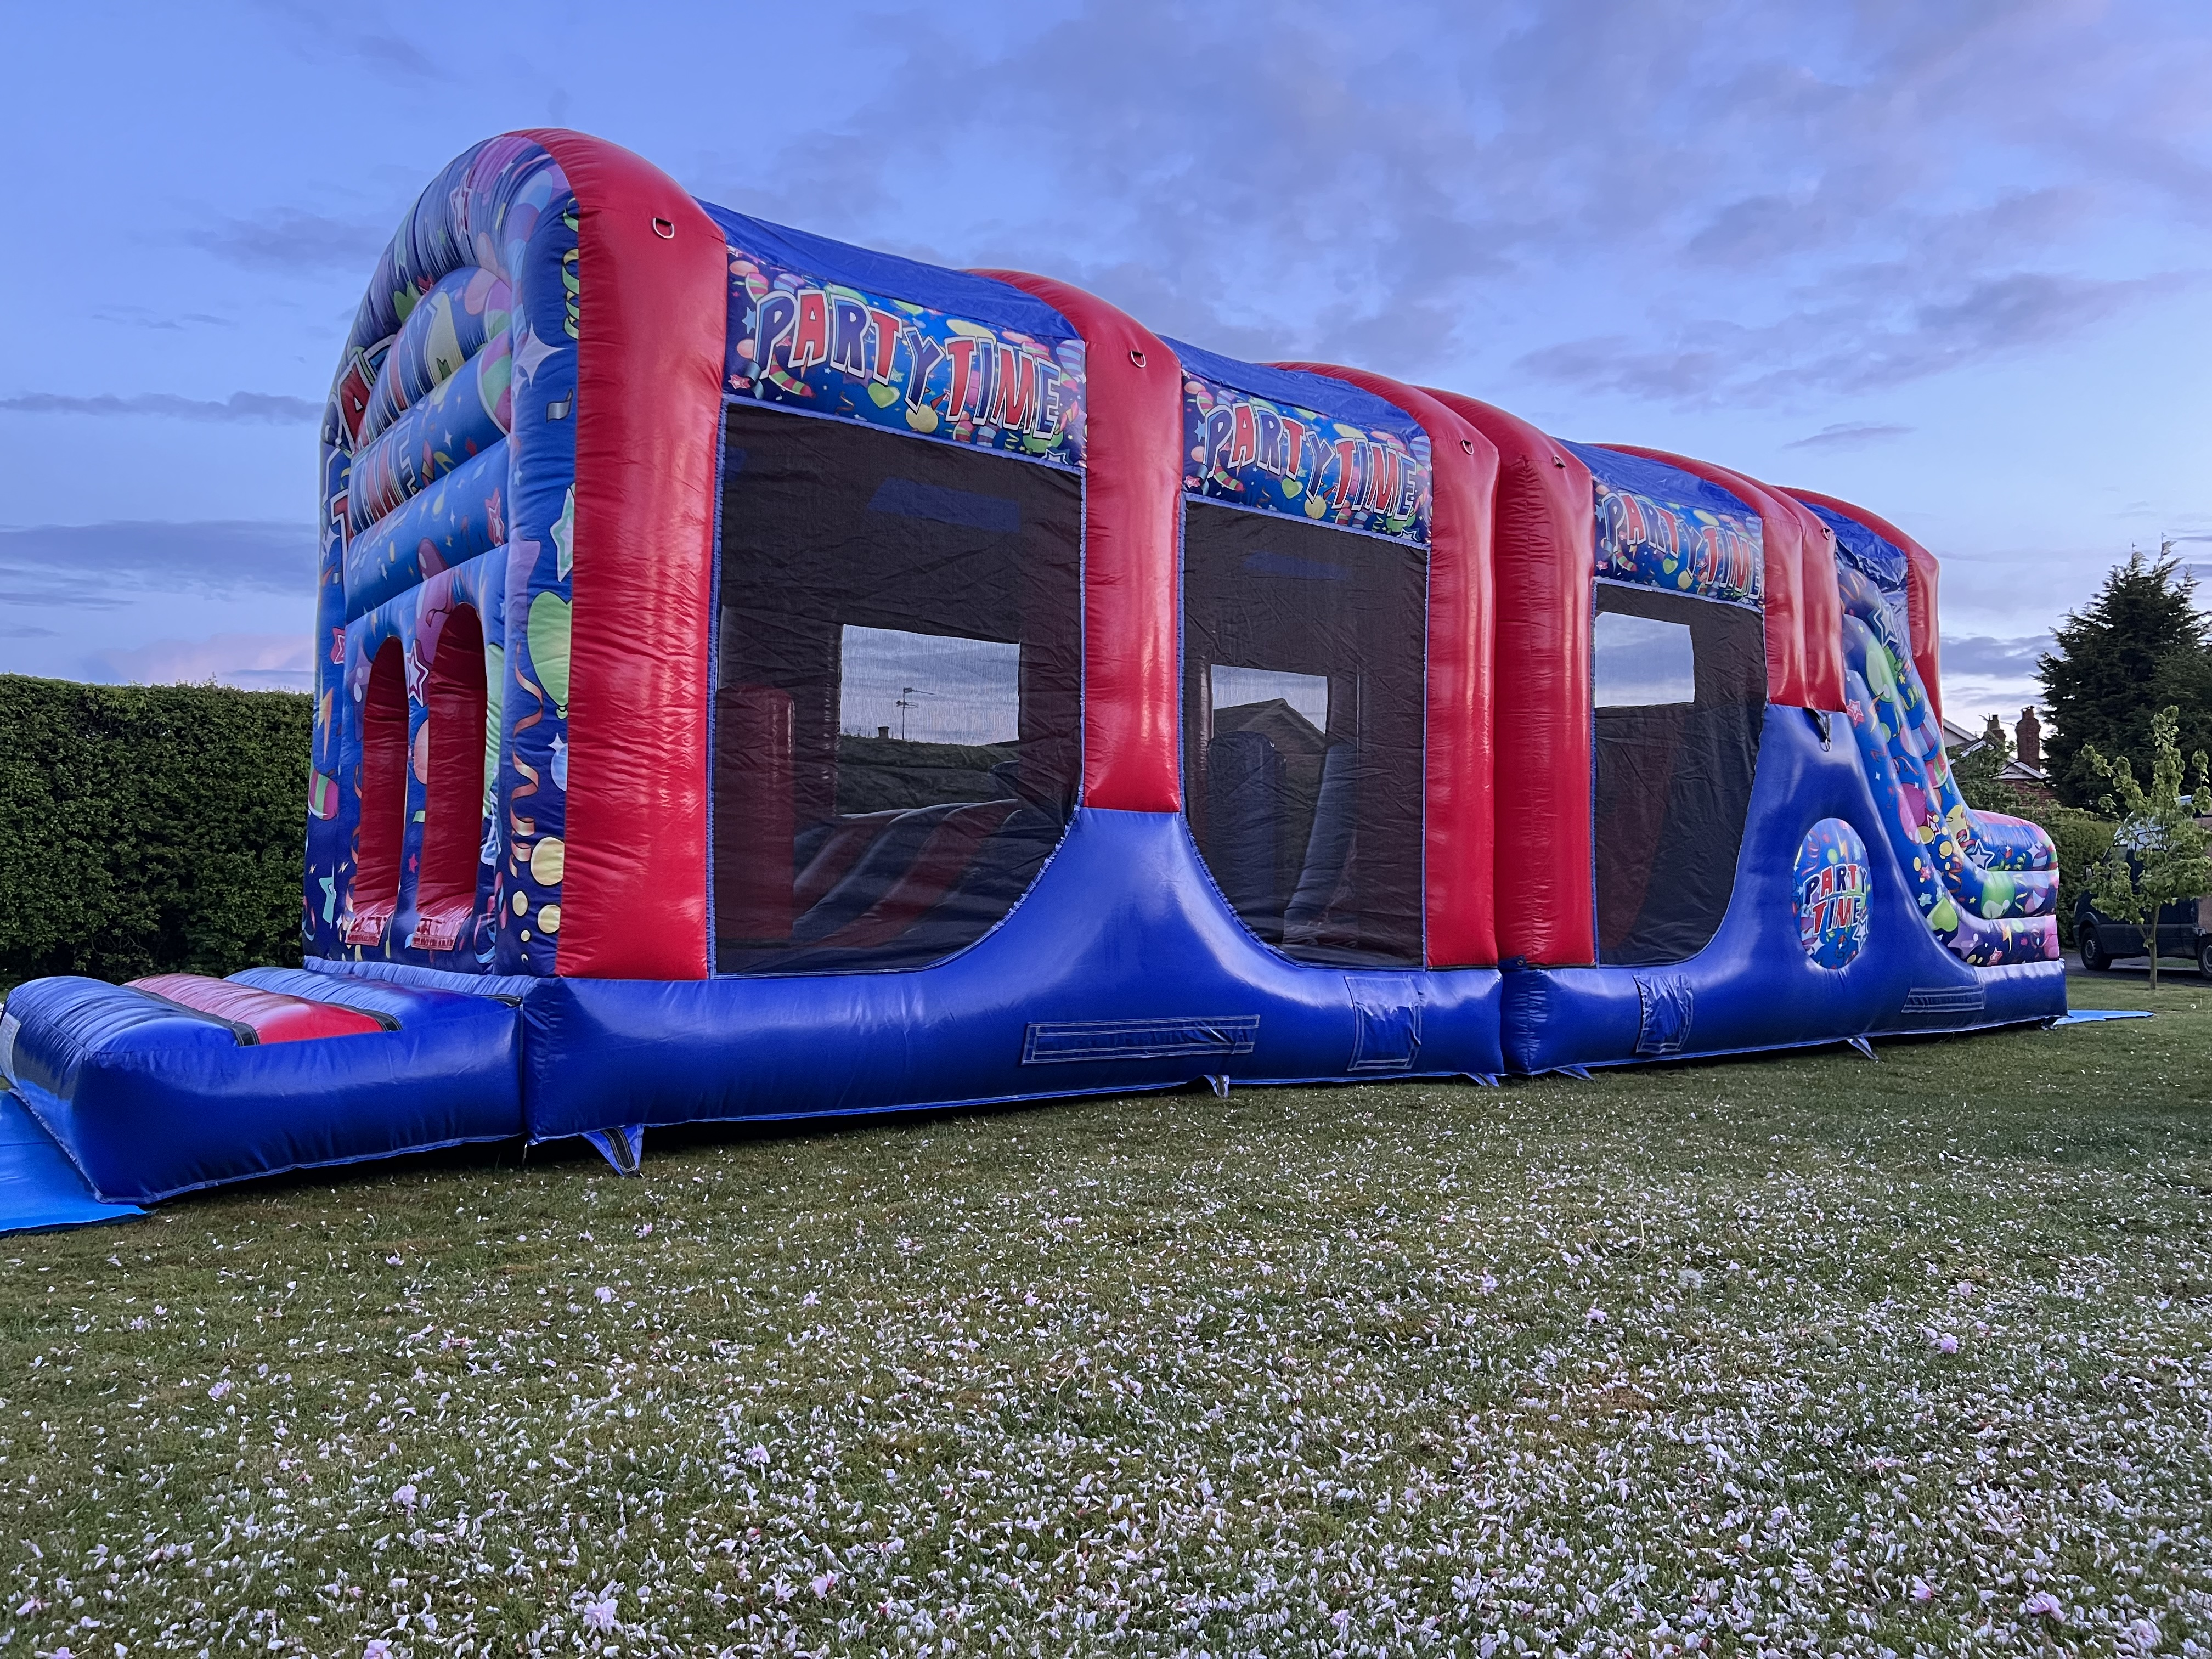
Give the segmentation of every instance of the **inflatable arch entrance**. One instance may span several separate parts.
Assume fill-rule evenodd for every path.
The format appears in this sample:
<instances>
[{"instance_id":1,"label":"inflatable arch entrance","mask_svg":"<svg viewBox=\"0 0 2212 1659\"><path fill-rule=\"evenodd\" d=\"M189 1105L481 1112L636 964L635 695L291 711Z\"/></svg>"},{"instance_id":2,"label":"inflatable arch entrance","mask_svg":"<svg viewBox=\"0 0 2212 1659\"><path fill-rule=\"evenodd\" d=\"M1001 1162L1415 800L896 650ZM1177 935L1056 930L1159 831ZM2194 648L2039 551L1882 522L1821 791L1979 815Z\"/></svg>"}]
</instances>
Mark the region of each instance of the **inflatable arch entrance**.
<instances>
[{"instance_id":1,"label":"inflatable arch entrance","mask_svg":"<svg viewBox=\"0 0 2212 1659\"><path fill-rule=\"evenodd\" d=\"M20 987L0 1022L0 1068L104 1199L150 1200L243 1176L482 1139L587 1135L625 1169L653 1126L902 1109L1192 1085L1520 1073L2042 1019L2063 1012L2050 843L2033 826L1968 811L1947 774L1936 709L1936 563L1910 538L1861 508L1655 452L1565 443L1474 399L1328 364L1244 364L1169 339L1068 284L1016 272L955 272L845 246L702 204L629 152L574 133L537 131L477 145L425 190L384 254L349 337L322 433L324 525L302 967L109 985L67 977Z\"/></svg>"}]
</instances>

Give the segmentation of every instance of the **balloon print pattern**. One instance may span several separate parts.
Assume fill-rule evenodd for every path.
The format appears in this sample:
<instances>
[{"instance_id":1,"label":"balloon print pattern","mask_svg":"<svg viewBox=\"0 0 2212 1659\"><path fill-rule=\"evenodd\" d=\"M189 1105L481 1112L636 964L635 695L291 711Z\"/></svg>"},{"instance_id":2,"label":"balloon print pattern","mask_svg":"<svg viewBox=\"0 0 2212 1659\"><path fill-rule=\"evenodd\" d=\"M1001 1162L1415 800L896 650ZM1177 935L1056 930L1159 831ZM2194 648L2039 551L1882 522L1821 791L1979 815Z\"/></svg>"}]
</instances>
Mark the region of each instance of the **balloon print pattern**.
<instances>
[{"instance_id":1,"label":"balloon print pattern","mask_svg":"<svg viewBox=\"0 0 2212 1659\"><path fill-rule=\"evenodd\" d=\"M1844 633L1847 709L1866 772L1897 858L1920 910L1938 939L1972 966L1990 966L2060 959L2054 909L2058 877L2053 845L2039 826L1998 814L1976 812L1965 805L1950 773L1938 727L1908 647L1879 589L1861 571L1845 566L1838 571L1844 603Z\"/></svg>"}]
</instances>

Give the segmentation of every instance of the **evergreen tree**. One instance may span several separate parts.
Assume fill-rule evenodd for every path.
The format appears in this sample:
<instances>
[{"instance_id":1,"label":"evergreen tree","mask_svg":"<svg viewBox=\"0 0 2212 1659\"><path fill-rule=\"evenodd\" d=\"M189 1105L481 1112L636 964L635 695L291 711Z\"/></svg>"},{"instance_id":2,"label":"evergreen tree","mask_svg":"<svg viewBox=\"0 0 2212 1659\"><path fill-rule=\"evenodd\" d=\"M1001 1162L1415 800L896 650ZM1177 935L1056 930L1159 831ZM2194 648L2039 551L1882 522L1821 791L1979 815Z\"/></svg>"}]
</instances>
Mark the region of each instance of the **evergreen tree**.
<instances>
[{"instance_id":1,"label":"evergreen tree","mask_svg":"<svg viewBox=\"0 0 2212 1659\"><path fill-rule=\"evenodd\" d=\"M2060 798L2068 805L2093 807L2108 787L2083 757L2091 747L2110 759L2126 757L2142 776L2154 771L2151 721L2157 710L2177 708L2179 740L2184 750L2212 747L2212 645L2205 618L2196 608L2194 581L2180 573L2167 543L2154 560L2133 551L2125 565L2113 568L2098 594L2081 611L2069 614L2055 634L2056 651L2040 659L2039 676L2056 728L2046 748L2046 765Z\"/></svg>"}]
</instances>

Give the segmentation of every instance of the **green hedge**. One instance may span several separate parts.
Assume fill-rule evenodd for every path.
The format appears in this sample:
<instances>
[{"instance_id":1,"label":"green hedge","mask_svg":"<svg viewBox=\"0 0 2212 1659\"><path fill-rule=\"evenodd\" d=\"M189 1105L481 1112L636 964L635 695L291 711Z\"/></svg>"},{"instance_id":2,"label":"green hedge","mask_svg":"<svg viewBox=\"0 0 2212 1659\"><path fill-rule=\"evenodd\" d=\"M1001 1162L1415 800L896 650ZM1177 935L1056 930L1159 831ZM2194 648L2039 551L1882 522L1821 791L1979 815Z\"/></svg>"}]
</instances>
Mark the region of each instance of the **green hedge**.
<instances>
[{"instance_id":1,"label":"green hedge","mask_svg":"<svg viewBox=\"0 0 2212 1659\"><path fill-rule=\"evenodd\" d=\"M203 686L113 687L0 674L0 986L48 973L82 973L117 981L157 970L185 969L219 975L261 963L295 964L300 959L305 816L313 699L307 695Z\"/></svg>"}]
</instances>

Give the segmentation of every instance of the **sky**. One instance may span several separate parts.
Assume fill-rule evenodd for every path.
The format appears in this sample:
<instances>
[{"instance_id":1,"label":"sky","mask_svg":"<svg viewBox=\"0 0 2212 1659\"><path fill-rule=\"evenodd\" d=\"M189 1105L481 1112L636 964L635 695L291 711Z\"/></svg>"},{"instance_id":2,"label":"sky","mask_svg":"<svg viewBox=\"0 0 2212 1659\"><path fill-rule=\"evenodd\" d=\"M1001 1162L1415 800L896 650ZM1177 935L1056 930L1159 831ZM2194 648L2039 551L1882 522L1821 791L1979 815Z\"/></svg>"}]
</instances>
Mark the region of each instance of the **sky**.
<instances>
[{"instance_id":1,"label":"sky","mask_svg":"<svg viewBox=\"0 0 2212 1659\"><path fill-rule=\"evenodd\" d=\"M1858 501L1897 522L1942 559L1946 711L1961 724L2030 702L2048 629L2120 560L2167 537L2212 573L2212 8L2200 0L1586 1L1466 5L1068 0L1054 6L452 6L372 11L307 3L36 7L9 0L0 98L13 256L0 263L0 670L78 678L305 686L311 633L317 415L374 258L415 195L450 156L513 127L565 125L629 145L710 202L944 264L1025 267L1077 282L1164 332L1242 357L1347 362L1497 402L1567 439L1656 446Z\"/></svg>"}]
</instances>

